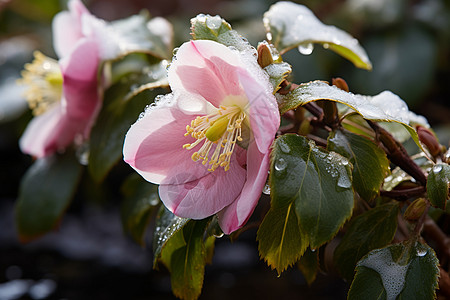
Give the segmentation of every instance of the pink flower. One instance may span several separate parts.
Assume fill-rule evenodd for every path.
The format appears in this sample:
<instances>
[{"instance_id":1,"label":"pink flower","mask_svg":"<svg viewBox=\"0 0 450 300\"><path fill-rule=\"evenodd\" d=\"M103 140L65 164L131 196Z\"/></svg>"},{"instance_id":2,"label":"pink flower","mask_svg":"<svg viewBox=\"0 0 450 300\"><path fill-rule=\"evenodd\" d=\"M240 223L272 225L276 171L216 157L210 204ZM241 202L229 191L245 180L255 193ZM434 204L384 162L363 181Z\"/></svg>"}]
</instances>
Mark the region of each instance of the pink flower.
<instances>
[{"instance_id":1,"label":"pink flower","mask_svg":"<svg viewBox=\"0 0 450 300\"><path fill-rule=\"evenodd\" d=\"M31 108L36 116L29 124L19 142L22 151L39 158L49 155L68 146L77 138L84 140L89 136L89 132L101 105L101 99L98 89L98 78L97 74L100 59L98 43L92 37L83 35L82 20L84 16L91 16L87 10L79 0L70 0L69 5L70 11L58 13L53 20L54 47L57 54L61 58L58 62L37 52L33 63L26 65L23 74L22 83L29 86L26 96Z\"/></svg>"},{"instance_id":2,"label":"pink flower","mask_svg":"<svg viewBox=\"0 0 450 300\"><path fill-rule=\"evenodd\" d=\"M130 129L125 139L124 150L124 160L128 163L148 181L160 185L159 190L160 198L168 209L178 216L195 219L202 219L217 213L222 230L228 234L243 226L251 215L259 199L268 174L270 148L279 125L280 118L275 98L267 76L257 64L254 53L236 51L216 42L203 40L184 43L179 49L169 69L168 78L172 92L159 100L156 106L150 107Z\"/></svg>"}]
</instances>

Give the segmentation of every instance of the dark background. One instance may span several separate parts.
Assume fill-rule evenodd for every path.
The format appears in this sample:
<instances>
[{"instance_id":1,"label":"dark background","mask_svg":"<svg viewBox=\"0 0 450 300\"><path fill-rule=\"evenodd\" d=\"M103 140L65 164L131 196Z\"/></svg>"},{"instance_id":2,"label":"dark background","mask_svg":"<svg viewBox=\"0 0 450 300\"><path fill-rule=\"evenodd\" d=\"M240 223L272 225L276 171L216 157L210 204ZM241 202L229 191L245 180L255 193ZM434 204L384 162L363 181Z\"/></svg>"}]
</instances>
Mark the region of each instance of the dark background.
<instances>
[{"instance_id":1,"label":"dark background","mask_svg":"<svg viewBox=\"0 0 450 300\"><path fill-rule=\"evenodd\" d=\"M54 14L65 8L65 1L49 0L0 0L0 299L171 299L170 278L166 270L152 271L151 232L147 235L148 248L141 248L122 232L119 208L121 200L117 184L123 174L132 172L124 163L118 164L102 185L96 186L84 180L58 230L26 245L18 243L14 222L14 206L21 178L33 160L20 152L17 142L31 116L21 95L22 89L14 84L24 63L32 61L32 52L37 49L49 56L54 56L51 41L51 21ZM296 1L310 7L324 23L336 25L357 37L368 53L374 67L372 72L357 69L346 60L317 46L312 55L304 56L292 49L283 58L293 66L292 81L299 83L317 79L328 80L338 76L346 79L352 92L373 95L387 89L399 95L417 113L426 116L444 145L448 145L450 132L450 3L443 0L371 0L357 1L322 0L318 1ZM335 275L320 274L310 288L297 268L291 268L280 276L259 259L256 240L256 230L249 230L232 243L225 237L217 240L213 264L206 267L205 280L201 299L345 299L348 285ZM199 1L177 0L93 0L84 2L94 15L107 20L113 20L129 16L145 8L154 16L164 16L175 25L175 46L189 39L189 19L200 13L219 14L254 45L265 38L262 15L274 1L243 0L237 1L203 0ZM263 204L269 200L264 195Z\"/></svg>"}]
</instances>

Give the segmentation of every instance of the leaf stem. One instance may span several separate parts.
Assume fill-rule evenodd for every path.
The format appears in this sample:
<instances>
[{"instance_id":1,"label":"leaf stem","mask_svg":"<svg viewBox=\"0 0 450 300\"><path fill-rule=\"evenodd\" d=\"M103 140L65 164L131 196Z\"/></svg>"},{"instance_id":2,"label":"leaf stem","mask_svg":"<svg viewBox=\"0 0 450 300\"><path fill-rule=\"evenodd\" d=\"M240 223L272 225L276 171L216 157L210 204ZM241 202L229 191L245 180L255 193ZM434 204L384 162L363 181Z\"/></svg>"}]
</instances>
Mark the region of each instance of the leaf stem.
<instances>
[{"instance_id":1,"label":"leaf stem","mask_svg":"<svg viewBox=\"0 0 450 300\"><path fill-rule=\"evenodd\" d=\"M425 175L421 169L409 156L406 150L401 143L395 140L395 138L387 131L381 127L376 123L366 119L367 122L372 128L375 131L377 139L381 142L384 147L389 159L395 164L405 171L406 173L410 174L413 178L424 186L426 186L427 179Z\"/></svg>"},{"instance_id":2,"label":"leaf stem","mask_svg":"<svg viewBox=\"0 0 450 300\"><path fill-rule=\"evenodd\" d=\"M425 191L425 187L423 186L416 186L418 187L408 188L410 189L393 190L389 191L383 190L380 191L380 195L395 199L399 201L405 201L413 197L422 195Z\"/></svg>"}]
</instances>

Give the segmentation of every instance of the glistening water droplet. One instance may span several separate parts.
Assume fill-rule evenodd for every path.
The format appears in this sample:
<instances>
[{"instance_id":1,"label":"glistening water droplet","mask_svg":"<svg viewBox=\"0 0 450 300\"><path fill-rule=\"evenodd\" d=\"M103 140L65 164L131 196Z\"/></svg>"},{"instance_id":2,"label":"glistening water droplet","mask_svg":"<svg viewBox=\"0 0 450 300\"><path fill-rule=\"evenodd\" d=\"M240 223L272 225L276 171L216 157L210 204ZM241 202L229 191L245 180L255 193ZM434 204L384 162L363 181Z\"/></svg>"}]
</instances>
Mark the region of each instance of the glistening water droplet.
<instances>
[{"instance_id":1,"label":"glistening water droplet","mask_svg":"<svg viewBox=\"0 0 450 300\"><path fill-rule=\"evenodd\" d=\"M274 166L276 171L281 171L285 170L285 169L287 165L286 161L282 158L278 158L276 161Z\"/></svg>"},{"instance_id":2,"label":"glistening water droplet","mask_svg":"<svg viewBox=\"0 0 450 300\"><path fill-rule=\"evenodd\" d=\"M314 45L312 43L308 43L306 44L302 44L298 46L298 50L301 54L305 55L309 55L313 52L314 48Z\"/></svg>"},{"instance_id":3,"label":"glistening water droplet","mask_svg":"<svg viewBox=\"0 0 450 300\"><path fill-rule=\"evenodd\" d=\"M264 187L262 192L267 195L270 195L271 190L269 184L266 184Z\"/></svg>"},{"instance_id":4,"label":"glistening water droplet","mask_svg":"<svg viewBox=\"0 0 450 300\"><path fill-rule=\"evenodd\" d=\"M417 249L417 256L422 257L426 255L427 254L427 250L425 249Z\"/></svg>"},{"instance_id":5,"label":"glistening water droplet","mask_svg":"<svg viewBox=\"0 0 450 300\"><path fill-rule=\"evenodd\" d=\"M433 172L433 173L437 174L438 173L442 170L442 165L435 165L432 170Z\"/></svg>"}]
</instances>

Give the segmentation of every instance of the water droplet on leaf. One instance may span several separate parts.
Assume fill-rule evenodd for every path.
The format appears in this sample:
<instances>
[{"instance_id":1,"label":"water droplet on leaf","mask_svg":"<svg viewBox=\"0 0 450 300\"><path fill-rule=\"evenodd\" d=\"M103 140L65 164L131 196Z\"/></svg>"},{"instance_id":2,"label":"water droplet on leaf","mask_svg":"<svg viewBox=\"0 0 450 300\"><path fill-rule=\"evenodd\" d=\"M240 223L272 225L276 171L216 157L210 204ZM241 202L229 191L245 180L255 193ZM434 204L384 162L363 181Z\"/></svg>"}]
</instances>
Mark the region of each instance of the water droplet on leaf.
<instances>
[{"instance_id":1,"label":"water droplet on leaf","mask_svg":"<svg viewBox=\"0 0 450 300\"><path fill-rule=\"evenodd\" d=\"M287 153L291 152L290 151L290 149L289 145L288 145L285 143L281 141L282 142L278 143L279 147L280 148L282 152Z\"/></svg>"},{"instance_id":2,"label":"water droplet on leaf","mask_svg":"<svg viewBox=\"0 0 450 300\"><path fill-rule=\"evenodd\" d=\"M417 249L417 256L422 257L426 255L427 254L427 250L425 249Z\"/></svg>"},{"instance_id":3,"label":"water droplet on leaf","mask_svg":"<svg viewBox=\"0 0 450 300\"><path fill-rule=\"evenodd\" d=\"M313 52L314 48L314 45L311 43L306 43L308 44L303 44L299 45L298 50L301 54L305 55L309 55Z\"/></svg>"},{"instance_id":4,"label":"water droplet on leaf","mask_svg":"<svg viewBox=\"0 0 450 300\"><path fill-rule=\"evenodd\" d=\"M286 161L282 158L278 158L280 159L276 159L278 160L276 161L274 166L276 171L281 171L285 170L285 169L287 165Z\"/></svg>"},{"instance_id":5,"label":"water droplet on leaf","mask_svg":"<svg viewBox=\"0 0 450 300\"><path fill-rule=\"evenodd\" d=\"M442 165L435 165L432 170L433 172L433 173L437 174L438 173L442 170Z\"/></svg>"}]
</instances>

